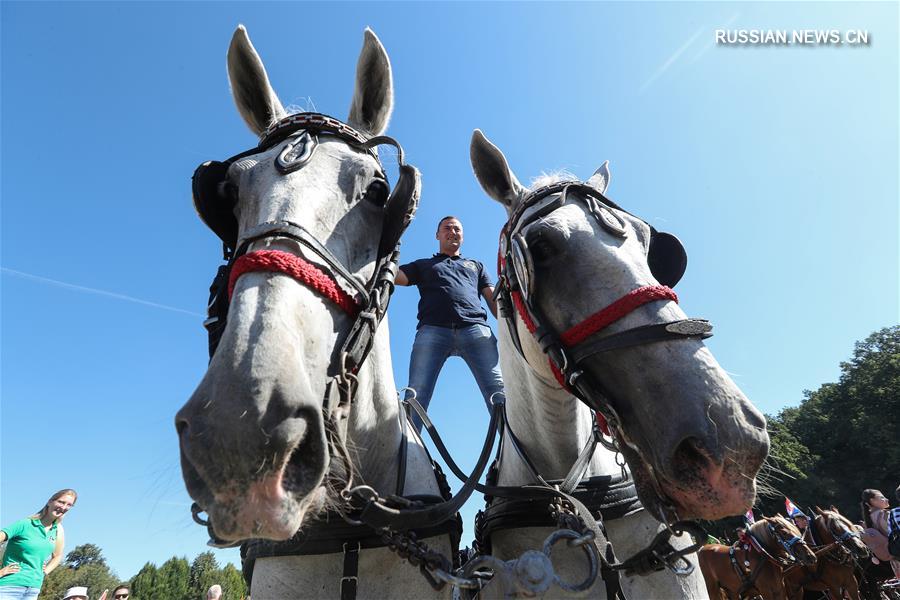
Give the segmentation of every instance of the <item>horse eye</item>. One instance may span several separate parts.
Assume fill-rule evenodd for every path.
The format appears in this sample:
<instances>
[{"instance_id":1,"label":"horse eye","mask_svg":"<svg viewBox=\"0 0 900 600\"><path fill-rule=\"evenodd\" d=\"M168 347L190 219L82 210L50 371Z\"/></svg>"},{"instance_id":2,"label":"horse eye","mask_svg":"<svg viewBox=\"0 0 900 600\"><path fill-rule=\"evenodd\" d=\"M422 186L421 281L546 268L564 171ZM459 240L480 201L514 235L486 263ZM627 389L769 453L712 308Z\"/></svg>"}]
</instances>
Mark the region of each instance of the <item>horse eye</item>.
<instances>
[{"instance_id":1,"label":"horse eye","mask_svg":"<svg viewBox=\"0 0 900 600\"><path fill-rule=\"evenodd\" d=\"M537 263L551 259L556 254L556 250L553 244L544 237L539 237L532 241L527 242L534 262Z\"/></svg>"},{"instance_id":2,"label":"horse eye","mask_svg":"<svg viewBox=\"0 0 900 600\"><path fill-rule=\"evenodd\" d=\"M237 201L239 194L239 187L228 179L220 183L218 190L220 195L228 201L232 202L232 203Z\"/></svg>"},{"instance_id":3,"label":"horse eye","mask_svg":"<svg viewBox=\"0 0 900 600\"><path fill-rule=\"evenodd\" d=\"M374 179L369 185L364 195L365 200L380 207L384 206L388 198L388 185L383 179Z\"/></svg>"}]
</instances>

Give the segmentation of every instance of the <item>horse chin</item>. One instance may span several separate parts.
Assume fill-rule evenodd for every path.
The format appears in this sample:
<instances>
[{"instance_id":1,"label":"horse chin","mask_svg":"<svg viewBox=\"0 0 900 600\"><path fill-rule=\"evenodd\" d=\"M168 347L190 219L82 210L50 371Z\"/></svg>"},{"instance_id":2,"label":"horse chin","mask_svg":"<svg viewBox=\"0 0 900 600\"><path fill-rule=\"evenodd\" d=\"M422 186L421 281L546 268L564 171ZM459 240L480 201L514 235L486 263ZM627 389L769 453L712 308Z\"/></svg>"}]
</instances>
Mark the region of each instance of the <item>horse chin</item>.
<instances>
[{"instance_id":1,"label":"horse chin","mask_svg":"<svg viewBox=\"0 0 900 600\"><path fill-rule=\"evenodd\" d=\"M281 481L281 473L258 480L250 485L241 496L218 494L214 506L207 511L213 524L216 535L225 540L232 541L251 538L259 538L279 541L289 539L296 534L308 517L312 517L325 508L327 500L327 487L320 484L307 493L299 495L285 491Z\"/></svg>"},{"instance_id":2,"label":"horse chin","mask_svg":"<svg viewBox=\"0 0 900 600\"><path fill-rule=\"evenodd\" d=\"M189 492L208 515L215 535L222 540L233 541L254 538L277 540L290 539L302 526L307 519L315 516L326 508L329 496L325 478L331 462L326 452L311 452L309 445L299 444L290 457L277 467L250 481L233 479L228 485L211 488L182 453L182 466Z\"/></svg>"},{"instance_id":3,"label":"horse chin","mask_svg":"<svg viewBox=\"0 0 900 600\"><path fill-rule=\"evenodd\" d=\"M687 519L700 519L713 520L745 513L752 505L756 496L755 478L746 476L734 461L726 461L724 466L710 462L705 466L678 473L680 481L676 481L653 470L636 451L623 445L623 452L634 479L639 498L646 508L659 519L669 521Z\"/></svg>"}]
</instances>

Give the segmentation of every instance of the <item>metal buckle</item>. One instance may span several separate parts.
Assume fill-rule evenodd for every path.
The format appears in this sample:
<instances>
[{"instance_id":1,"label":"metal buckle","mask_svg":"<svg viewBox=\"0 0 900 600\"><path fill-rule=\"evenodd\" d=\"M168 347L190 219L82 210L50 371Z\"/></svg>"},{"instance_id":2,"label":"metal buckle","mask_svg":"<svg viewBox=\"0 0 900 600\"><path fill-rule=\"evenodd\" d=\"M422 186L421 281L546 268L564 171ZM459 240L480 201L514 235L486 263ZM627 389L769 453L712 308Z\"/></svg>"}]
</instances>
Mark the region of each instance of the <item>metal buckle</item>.
<instances>
[{"instance_id":1,"label":"metal buckle","mask_svg":"<svg viewBox=\"0 0 900 600\"><path fill-rule=\"evenodd\" d=\"M708 321L700 319L687 319L670 323L665 326L665 331L672 333L687 336L697 336L712 332L713 327Z\"/></svg>"}]
</instances>

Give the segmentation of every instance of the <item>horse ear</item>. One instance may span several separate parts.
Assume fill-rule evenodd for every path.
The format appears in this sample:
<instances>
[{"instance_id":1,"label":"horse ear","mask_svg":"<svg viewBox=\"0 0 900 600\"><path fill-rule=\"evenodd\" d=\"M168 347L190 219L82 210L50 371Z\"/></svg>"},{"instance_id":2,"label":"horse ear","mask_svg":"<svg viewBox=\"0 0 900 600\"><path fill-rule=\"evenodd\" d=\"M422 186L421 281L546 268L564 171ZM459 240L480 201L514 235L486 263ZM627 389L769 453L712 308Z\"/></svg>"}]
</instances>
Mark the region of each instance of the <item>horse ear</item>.
<instances>
[{"instance_id":1,"label":"horse ear","mask_svg":"<svg viewBox=\"0 0 900 600\"><path fill-rule=\"evenodd\" d=\"M393 95L392 72L388 56L383 46L373 31L366 27L364 34L364 44L358 59L354 92L348 118L349 125L375 136L380 135L386 130L393 108Z\"/></svg>"},{"instance_id":2,"label":"horse ear","mask_svg":"<svg viewBox=\"0 0 900 600\"><path fill-rule=\"evenodd\" d=\"M470 146L470 159L476 177L484 191L493 199L508 207L512 206L525 190L511 170L503 153L485 137L481 130L477 129L473 133Z\"/></svg>"},{"instance_id":3,"label":"horse ear","mask_svg":"<svg viewBox=\"0 0 900 600\"><path fill-rule=\"evenodd\" d=\"M227 56L227 67L233 98L240 114L249 127L258 136L270 125L287 114L270 84L263 64L258 54L253 46L243 25L239 25L233 35Z\"/></svg>"},{"instance_id":4,"label":"horse ear","mask_svg":"<svg viewBox=\"0 0 900 600\"><path fill-rule=\"evenodd\" d=\"M586 183L598 190L601 194L605 194L611 178L609 167L609 161L607 160L600 166L588 180Z\"/></svg>"}]
</instances>

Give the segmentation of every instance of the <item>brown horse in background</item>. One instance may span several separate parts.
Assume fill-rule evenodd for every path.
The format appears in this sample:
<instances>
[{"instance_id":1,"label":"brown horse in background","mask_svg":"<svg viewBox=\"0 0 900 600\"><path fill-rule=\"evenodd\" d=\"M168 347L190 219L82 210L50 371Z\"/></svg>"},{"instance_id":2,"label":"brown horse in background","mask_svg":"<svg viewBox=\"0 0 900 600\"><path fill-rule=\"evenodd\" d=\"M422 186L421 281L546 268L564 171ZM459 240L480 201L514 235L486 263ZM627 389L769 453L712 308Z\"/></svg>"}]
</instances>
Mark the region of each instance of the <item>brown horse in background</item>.
<instances>
[{"instance_id":1,"label":"brown horse in background","mask_svg":"<svg viewBox=\"0 0 900 600\"><path fill-rule=\"evenodd\" d=\"M816 565L816 556L802 539L800 532L796 527L781 516L761 518L732 546L716 545L705 545L698 553L698 561L706 582L708 594L711 600L718 600L724 597L730 600L743 600L760 596L765 600L787 600L782 576L785 568L799 562L805 565Z\"/></svg>"},{"instance_id":2,"label":"brown horse in background","mask_svg":"<svg viewBox=\"0 0 900 600\"><path fill-rule=\"evenodd\" d=\"M868 549L851 523L836 510L823 510L817 507L817 514L804 534L804 540L814 548L818 561L815 568L796 565L785 570L784 583L788 596L792 600L803 600L803 589L822 592L828 591L832 598L840 599L845 591L851 600L861 600L858 583L854 574L855 566L854 558L865 559L869 554Z\"/></svg>"}]
</instances>

